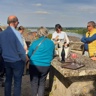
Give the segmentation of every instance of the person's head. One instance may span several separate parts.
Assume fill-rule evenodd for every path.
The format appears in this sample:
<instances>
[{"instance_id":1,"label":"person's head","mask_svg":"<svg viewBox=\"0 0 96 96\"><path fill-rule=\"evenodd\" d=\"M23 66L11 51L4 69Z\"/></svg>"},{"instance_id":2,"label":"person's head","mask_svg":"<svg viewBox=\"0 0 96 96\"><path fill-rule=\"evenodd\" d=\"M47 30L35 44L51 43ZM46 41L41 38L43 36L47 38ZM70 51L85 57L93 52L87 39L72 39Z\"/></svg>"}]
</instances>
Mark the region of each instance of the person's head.
<instances>
[{"instance_id":1,"label":"person's head","mask_svg":"<svg viewBox=\"0 0 96 96\"><path fill-rule=\"evenodd\" d=\"M12 15L10 16L9 16L7 20L7 24L10 26L14 26L12 27L17 28L18 24L19 24L18 19L16 16Z\"/></svg>"},{"instance_id":2,"label":"person's head","mask_svg":"<svg viewBox=\"0 0 96 96\"><path fill-rule=\"evenodd\" d=\"M23 26L19 26L18 29L18 30L22 35L24 31L24 27Z\"/></svg>"},{"instance_id":3,"label":"person's head","mask_svg":"<svg viewBox=\"0 0 96 96\"><path fill-rule=\"evenodd\" d=\"M58 33L62 31L62 26L60 24L56 24L55 27L56 32L58 32Z\"/></svg>"},{"instance_id":4,"label":"person's head","mask_svg":"<svg viewBox=\"0 0 96 96\"><path fill-rule=\"evenodd\" d=\"M87 23L87 27L88 31L89 31L93 30L96 26L96 23L93 21L91 21Z\"/></svg>"},{"instance_id":5,"label":"person's head","mask_svg":"<svg viewBox=\"0 0 96 96\"><path fill-rule=\"evenodd\" d=\"M0 32L3 31L1 27L0 29Z\"/></svg>"},{"instance_id":6,"label":"person's head","mask_svg":"<svg viewBox=\"0 0 96 96\"><path fill-rule=\"evenodd\" d=\"M38 38L39 37L44 36L44 37L48 37L48 32L47 28L46 28L42 26L43 27L38 28L37 33Z\"/></svg>"}]
</instances>

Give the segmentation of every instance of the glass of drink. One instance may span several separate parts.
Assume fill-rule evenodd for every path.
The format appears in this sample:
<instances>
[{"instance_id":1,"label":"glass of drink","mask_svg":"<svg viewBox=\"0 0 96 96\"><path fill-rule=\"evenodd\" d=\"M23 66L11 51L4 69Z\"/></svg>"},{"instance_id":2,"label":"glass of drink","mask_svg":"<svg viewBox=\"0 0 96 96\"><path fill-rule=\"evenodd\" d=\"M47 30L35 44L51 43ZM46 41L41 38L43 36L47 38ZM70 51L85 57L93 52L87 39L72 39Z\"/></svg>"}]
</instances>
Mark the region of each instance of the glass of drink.
<instances>
[{"instance_id":1,"label":"glass of drink","mask_svg":"<svg viewBox=\"0 0 96 96\"><path fill-rule=\"evenodd\" d=\"M72 53L71 56L73 66L76 62L77 54L76 53Z\"/></svg>"}]
</instances>

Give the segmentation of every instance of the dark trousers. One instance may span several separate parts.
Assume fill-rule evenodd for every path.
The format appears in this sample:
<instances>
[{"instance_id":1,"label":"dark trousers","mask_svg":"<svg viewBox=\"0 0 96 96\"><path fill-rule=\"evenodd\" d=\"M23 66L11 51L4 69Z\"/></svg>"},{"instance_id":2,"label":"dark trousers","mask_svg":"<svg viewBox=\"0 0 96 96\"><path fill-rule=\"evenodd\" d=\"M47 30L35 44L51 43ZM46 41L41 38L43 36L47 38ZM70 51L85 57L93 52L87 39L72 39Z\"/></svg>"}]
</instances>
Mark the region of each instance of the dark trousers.
<instances>
[{"instance_id":1,"label":"dark trousers","mask_svg":"<svg viewBox=\"0 0 96 96\"><path fill-rule=\"evenodd\" d=\"M46 66L38 66L30 65L29 68L30 78L32 89L32 96L37 96L38 93L38 96L44 96L45 83L48 72L49 72L50 66L44 67Z\"/></svg>"},{"instance_id":2,"label":"dark trousers","mask_svg":"<svg viewBox=\"0 0 96 96\"><path fill-rule=\"evenodd\" d=\"M1 55L0 56L0 73L2 74L4 71L4 61Z\"/></svg>"},{"instance_id":3,"label":"dark trousers","mask_svg":"<svg viewBox=\"0 0 96 96\"><path fill-rule=\"evenodd\" d=\"M23 61L18 61L13 63L11 62L5 62L6 78L5 83L5 96L11 96L11 92L12 82L12 76L14 79L14 96L21 96L21 89L22 77L24 69L24 66L25 62Z\"/></svg>"}]
</instances>

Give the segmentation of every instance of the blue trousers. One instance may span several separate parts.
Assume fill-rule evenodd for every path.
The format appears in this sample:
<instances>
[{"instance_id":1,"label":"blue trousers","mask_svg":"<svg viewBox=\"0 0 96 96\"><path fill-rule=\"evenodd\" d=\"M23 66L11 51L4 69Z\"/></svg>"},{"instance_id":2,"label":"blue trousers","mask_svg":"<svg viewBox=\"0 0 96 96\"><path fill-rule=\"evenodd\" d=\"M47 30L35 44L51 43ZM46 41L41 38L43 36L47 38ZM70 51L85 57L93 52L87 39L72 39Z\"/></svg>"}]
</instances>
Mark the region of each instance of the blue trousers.
<instances>
[{"instance_id":1,"label":"blue trousers","mask_svg":"<svg viewBox=\"0 0 96 96\"><path fill-rule=\"evenodd\" d=\"M5 62L6 78L5 83L5 96L11 96L11 92L12 82L12 78L14 78L14 93L13 91L14 95L15 96L21 96L21 89L22 77L24 69L24 66L25 62L23 61L18 61L16 62L12 63L14 62L10 63L12 62Z\"/></svg>"},{"instance_id":2,"label":"blue trousers","mask_svg":"<svg viewBox=\"0 0 96 96\"><path fill-rule=\"evenodd\" d=\"M4 71L4 61L1 55L0 56L0 72L3 73Z\"/></svg>"},{"instance_id":3,"label":"blue trousers","mask_svg":"<svg viewBox=\"0 0 96 96\"><path fill-rule=\"evenodd\" d=\"M32 89L31 93L32 91L32 96L37 96L38 93L38 96L44 96L45 83L48 72L49 72L50 66L38 66L30 65L29 68L30 77Z\"/></svg>"}]
</instances>

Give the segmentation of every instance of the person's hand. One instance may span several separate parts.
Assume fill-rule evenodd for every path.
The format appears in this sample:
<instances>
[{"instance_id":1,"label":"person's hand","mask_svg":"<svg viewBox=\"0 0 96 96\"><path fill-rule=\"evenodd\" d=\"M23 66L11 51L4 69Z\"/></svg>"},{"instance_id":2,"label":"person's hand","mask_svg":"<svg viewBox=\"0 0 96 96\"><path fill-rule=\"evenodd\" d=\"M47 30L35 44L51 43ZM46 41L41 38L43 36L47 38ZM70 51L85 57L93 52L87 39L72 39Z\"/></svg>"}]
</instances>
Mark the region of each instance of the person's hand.
<instances>
[{"instance_id":1,"label":"person's hand","mask_svg":"<svg viewBox=\"0 0 96 96\"><path fill-rule=\"evenodd\" d=\"M67 43L66 44L65 42L64 47L67 47Z\"/></svg>"},{"instance_id":2,"label":"person's hand","mask_svg":"<svg viewBox=\"0 0 96 96\"><path fill-rule=\"evenodd\" d=\"M29 59L27 55L26 56L26 62L30 60Z\"/></svg>"},{"instance_id":3,"label":"person's hand","mask_svg":"<svg viewBox=\"0 0 96 96\"><path fill-rule=\"evenodd\" d=\"M59 38L59 36L56 36L55 38L56 42Z\"/></svg>"},{"instance_id":4,"label":"person's hand","mask_svg":"<svg viewBox=\"0 0 96 96\"><path fill-rule=\"evenodd\" d=\"M54 44L58 44L60 42L56 41L55 40Z\"/></svg>"},{"instance_id":5,"label":"person's hand","mask_svg":"<svg viewBox=\"0 0 96 96\"><path fill-rule=\"evenodd\" d=\"M96 57L91 57L92 60L96 60Z\"/></svg>"}]
</instances>

